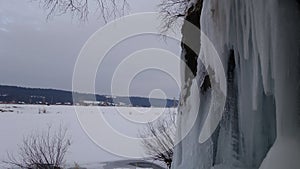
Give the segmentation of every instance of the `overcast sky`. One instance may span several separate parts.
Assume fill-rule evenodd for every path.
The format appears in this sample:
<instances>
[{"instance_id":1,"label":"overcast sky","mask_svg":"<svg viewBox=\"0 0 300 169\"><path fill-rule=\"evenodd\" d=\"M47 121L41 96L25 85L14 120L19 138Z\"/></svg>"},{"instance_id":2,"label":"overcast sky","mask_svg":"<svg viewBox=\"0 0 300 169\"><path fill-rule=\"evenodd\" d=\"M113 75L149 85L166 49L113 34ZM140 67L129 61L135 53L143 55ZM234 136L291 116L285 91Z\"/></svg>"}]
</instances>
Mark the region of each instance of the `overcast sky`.
<instances>
[{"instance_id":1,"label":"overcast sky","mask_svg":"<svg viewBox=\"0 0 300 169\"><path fill-rule=\"evenodd\" d=\"M72 90L72 77L75 63L80 50L89 37L97 30L103 26L104 22L96 14L92 13L87 23L81 23L67 15L56 17L50 21L46 21L46 16L47 12L39 8L38 4L29 0L0 0L0 84L5 84L29 87L50 88ZM129 38L110 51L103 64L99 66L96 81L96 92L100 94L109 94L112 75L117 65L127 56L135 51L146 48L159 48L166 49L178 55L180 52L180 46L179 42L169 40L167 43L160 37L148 35ZM171 77L164 73L156 70L149 70L141 73L132 81L130 89L130 95L148 96L152 90L158 88L163 90L169 98L178 97L179 93L178 85ZM130 13L158 11L156 6L160 0L129 0L130 8Z\"/></svg>"}]
</instances>

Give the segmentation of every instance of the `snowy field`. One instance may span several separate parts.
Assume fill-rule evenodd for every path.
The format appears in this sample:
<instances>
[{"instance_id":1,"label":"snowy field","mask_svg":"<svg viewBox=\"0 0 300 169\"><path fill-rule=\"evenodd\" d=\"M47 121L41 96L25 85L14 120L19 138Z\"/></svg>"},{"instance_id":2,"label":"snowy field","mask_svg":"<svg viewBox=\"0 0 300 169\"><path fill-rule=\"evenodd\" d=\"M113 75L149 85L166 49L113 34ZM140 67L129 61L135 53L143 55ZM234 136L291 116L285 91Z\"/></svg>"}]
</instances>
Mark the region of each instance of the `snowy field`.
<instances>
[{"instance_id":1,"label":"snowy field","mask_svg":"<svg viewBox=\"0 0 300 169\"><path fill-rule=\"evenodd\" d=\"M50 124L54 129L60 126L67 127L68 133L71 137L72 143L66 157L67 163L71 165L77 163L88 168L99 168L102 162L120 160L124 160L124 158L118 156L110 153L102 149L90 139L81 127L74 106L50 105L52 106L38 105L6 105L2 104L0 107L0 136L1 140L0 149L0 161L6 158L8 152L17 153L18 147L22 142L23 137L36 132L45 131ZM132 137L137 137L139 131L145 127L145 124L140 124L132 122L124 118L119 112L120 110L129 116L137 117L143 113L148 113L157 116L164 114L174 113L176 109L162 108L143 108L121 107L117 109L114 107L97 107L103 114L106 120L114 129L123 134ZM99 111L95 112L95 107L85 107L83 106L79 108L87 113L99 113ZM131 149L142 149L140 144L135 146ZM143 158L142 153L140 158Z\"/></svg>"}]
</instances>

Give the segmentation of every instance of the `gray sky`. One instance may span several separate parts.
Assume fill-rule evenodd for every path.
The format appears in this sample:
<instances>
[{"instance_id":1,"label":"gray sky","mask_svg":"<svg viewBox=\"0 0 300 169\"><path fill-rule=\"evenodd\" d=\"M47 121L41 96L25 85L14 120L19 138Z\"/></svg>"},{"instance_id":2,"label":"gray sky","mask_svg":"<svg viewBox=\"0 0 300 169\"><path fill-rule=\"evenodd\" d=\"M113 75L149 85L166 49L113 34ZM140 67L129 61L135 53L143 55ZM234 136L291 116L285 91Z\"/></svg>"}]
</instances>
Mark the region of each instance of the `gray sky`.
<instances>
[{"instance_id":1,"label":"gray sky","mask_svg":"<svg viewBox=\"0 0 300 169\"><path fill-rule=\"evenodd\" d=\"M46 21L47 12L39 8L38 3L27 0L0 0L0 84L5 84L30 87L51 88L71 90L72 86L72 76L75 63L80 50L86 41L93 33L104 25L104 22L99 18L97 14L91 13L88 23L81 23L67 15L56 17L50 21ZM123 59L134 51L146 48L159 48L166 49L178 55L180 52L180 43L168 40L167 43L159 37L151 35L143 35L145 36L132 37L118 45L109 52L103 63L99 67L97 77L95 82L96 86L96 92L100 94L109 94L112 75L116 67ZM178 97L179 90L175 81L166 74L156 70L150 70L140 73L132 82L130 89L130 95L148 96L152 90L158 88L163 90L168 97ZM157 11L156 6L160 0L130 0L130 13Z\"/></svg>"}]
</instances>

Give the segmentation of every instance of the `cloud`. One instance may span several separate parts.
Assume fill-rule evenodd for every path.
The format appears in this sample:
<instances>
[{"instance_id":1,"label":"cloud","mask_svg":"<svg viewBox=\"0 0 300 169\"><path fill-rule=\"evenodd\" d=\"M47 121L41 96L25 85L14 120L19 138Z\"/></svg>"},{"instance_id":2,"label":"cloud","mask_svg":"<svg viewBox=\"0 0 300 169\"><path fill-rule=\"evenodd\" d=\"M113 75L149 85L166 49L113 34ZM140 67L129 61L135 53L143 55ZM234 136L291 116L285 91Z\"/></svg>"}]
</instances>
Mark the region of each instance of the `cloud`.
<instances>
[{"instance_id":1,"label":"cloud","mask_svg":"<svg viewBox=\"0 0 300 169\"><path fill-rule=\"evenodd\" d=\"M1 18L0 16L0 21L2 25L6 25L10 24L14 22L13 19L12 19L8 17L2 16Z\"/></svg>"},{"instance_id":2,"label":"cloud","mask_svg":"<svg viewBox=\"0 0 300 169\"><path fill-rule=\"evenodd\" d=\"M0 27L0 31L7 32L11 32L9 30L3 27Z\"/></svg>"}]
</instances>

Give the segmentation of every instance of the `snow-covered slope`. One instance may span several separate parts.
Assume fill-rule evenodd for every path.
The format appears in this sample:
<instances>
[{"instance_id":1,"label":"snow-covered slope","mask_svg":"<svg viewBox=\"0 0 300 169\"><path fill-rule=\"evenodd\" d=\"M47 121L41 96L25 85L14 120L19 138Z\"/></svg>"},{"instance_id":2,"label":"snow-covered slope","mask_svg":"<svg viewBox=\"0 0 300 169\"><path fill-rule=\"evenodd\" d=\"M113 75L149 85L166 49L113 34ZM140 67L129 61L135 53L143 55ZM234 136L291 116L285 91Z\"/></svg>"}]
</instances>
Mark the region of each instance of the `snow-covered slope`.
<instances>
[{"instance_id":1,"label":"snow-covered slope","mask_svg":"<svg viewBox=\"0 0 300 169\"><path fill-rule=\"evenodd\" d=\"M197 86L200 91L201 86L195 82L203 80L203 66L201 62L210 55L205 48L207 46L203 36L199 37L201 41L200 55L198 59L198 73L191 85L189 80L183 85L183 89L190 91L186 99L182 99L182 103L179 109L178 134L180 136L186 127L184 120L195 117L190 114L198 113L195 124L187 136L175 148L173 168L191 169L228 168L282 169L286 168L293 169L300 169L300 122L299 118L300 98L300 8L299 0L234 0L230 1L210 0L203 0L202 12L200 22L201 31L206 35L214 46L220 57L227 79L227 96L222 119L217 128L209 139L203 143L198 142L199 136L211 103L213 88L200 94L200 99L195 99L198 94L194 87L187 88L186 86ZM213 67L210 71L216 71ZM214 87L214 81L210 81Z\"/></svg>"}]
</instances>

